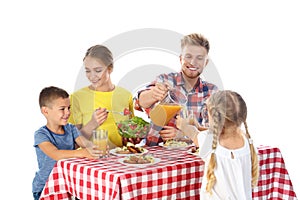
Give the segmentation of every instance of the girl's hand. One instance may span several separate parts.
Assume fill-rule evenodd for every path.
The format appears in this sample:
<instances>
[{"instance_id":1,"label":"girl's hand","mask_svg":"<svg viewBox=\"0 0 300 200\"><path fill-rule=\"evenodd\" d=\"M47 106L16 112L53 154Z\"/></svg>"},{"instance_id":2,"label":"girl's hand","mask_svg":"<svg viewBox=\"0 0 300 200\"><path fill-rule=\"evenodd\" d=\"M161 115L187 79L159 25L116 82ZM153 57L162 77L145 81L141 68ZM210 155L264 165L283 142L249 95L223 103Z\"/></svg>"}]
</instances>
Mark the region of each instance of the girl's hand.
<instances>
[{"instance_id":1,"label":"girl's hand","mask_svg":"<svg viewBox=\"0 0 300 200\"><path fill-rule=\"evenodd\" d=\"M190 129L189 126L190 124L191 126L191 122L190 119L186 118L183 118L178 115L176 118L176 127L180 130L184 132L186 132ZM200 131L204 131L208 129L208 127L201 126L197 120L198 119L193 118L193 123L192 121L193 126L194 126Z\"/></svg>"},{"instance_id":2,"label":"girl's hand","mask_svg":"<svg viewBox=\"0 0 300 200\"><path fill-rule=\"evenodd\" d=\"M185 130L190 123L190 120L187 118L183 118L178 115L176 119L176 126L178 129L183 131L184 133L184 128Z\"/></svg>"}]
</instances>

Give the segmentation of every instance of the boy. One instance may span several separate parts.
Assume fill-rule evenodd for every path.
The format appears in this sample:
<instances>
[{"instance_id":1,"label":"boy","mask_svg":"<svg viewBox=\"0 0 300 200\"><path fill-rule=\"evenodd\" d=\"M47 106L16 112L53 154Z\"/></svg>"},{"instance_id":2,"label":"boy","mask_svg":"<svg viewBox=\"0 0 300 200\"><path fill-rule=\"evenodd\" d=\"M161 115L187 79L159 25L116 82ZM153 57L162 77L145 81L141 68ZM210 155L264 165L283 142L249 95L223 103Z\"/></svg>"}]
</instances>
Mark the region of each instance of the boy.
<instances>
[{"instance_id":1,"label":"boy","mask_svg":"<svg viewBox=\"0 0 300 200\"><path fill-rule=\"evenodd\" d=\"M82 135L81 137L79 130L73 125L68 123L68 119L70 115L70 104L69 95L65 90L51 86L45 88L40 92L39 101L40 108L47 121L47 124L36 131L34 135L34 145L37 157L39 170L36 173L32 185L32 191L35 200L39 199L47 179L57 160L74 157L95 159L99 157L101 151L95 149L91 142L86 140ZM78 146L83 148L76 150Z\"/></svg>"}]
</instances>

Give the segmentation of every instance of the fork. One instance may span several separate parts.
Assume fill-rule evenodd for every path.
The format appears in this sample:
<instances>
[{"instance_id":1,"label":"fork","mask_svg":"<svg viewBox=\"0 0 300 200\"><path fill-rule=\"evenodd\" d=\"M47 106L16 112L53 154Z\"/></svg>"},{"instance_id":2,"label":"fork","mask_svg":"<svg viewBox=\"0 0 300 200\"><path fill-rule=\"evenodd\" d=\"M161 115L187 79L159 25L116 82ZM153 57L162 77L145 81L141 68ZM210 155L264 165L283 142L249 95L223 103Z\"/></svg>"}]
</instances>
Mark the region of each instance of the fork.
<instances>
[{"instance_id":1,"label":"fork","mask_svg":"<svg viewBox=\"0 0 300 200\"><path fill-rule=\"evenodd\" d=\"M119 114L125 116L133 114L130 112L130 113L125 115L124 112L113 111L111 110L107 110L107 112L114 113L115 114Z\"/></svg>"}]
</instances>

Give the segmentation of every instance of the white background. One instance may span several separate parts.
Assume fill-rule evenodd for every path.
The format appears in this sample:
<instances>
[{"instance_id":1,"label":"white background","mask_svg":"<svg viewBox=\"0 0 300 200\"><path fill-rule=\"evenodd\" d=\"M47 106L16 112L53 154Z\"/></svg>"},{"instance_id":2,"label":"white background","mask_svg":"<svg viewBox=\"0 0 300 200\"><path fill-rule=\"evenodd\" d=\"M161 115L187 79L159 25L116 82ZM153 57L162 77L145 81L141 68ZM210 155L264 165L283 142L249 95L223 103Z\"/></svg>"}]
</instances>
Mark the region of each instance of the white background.
<instances>
[{"instance_id":1,"label":"white background","mask_svg":"<svg viewBox=\"0 0 300 200\"><path fill-rule=\"evenodd\" d=\"M296 193L300 194L300 173L297 164L299 148L299 97L298 92L299 78L296 72L300 65L299 57L300 33L298 26L300 15L296 1L221 1L158 1L154 0L141 3L143 1L79 1L35 1L1 1L0 8L1 35L0 39L1 121L1 196L12 197L8 199L31 199L31 183L37 167L35 153L33 147L33 132L46 123L39 110L38 101L38 94L43 87L53 85L66 89L69 93L73 92L75 81L82 63L83 56L87 48L95 44L99 44L123 32L144 28L153 28L166 29L180 33L184 35L194 32L202 33L208 38L211 44L210 56L222 78L224 88L234 90L240 93L246 101L248 106L248 123L250 131L257 144L276 146L280 148ZM133 65L137 62L142 63L139 56L132 56L119 63ZM112 77L116 84L123 74L118 72L118 67L128 67L116 65ZM176 63L177 58L173 57L169 63ZM166 63L167 56L160 61Z\"/></svg>"}]
</instances>

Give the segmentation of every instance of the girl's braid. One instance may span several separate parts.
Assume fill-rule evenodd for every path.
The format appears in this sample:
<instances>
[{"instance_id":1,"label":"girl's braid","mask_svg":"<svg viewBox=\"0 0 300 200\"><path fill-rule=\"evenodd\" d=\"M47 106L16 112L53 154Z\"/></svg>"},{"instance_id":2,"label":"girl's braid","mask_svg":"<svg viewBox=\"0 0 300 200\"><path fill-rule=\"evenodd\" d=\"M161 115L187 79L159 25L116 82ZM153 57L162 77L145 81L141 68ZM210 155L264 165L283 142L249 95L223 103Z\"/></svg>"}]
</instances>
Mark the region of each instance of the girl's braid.
<instances>
[{"instance_id":1,"label":"girl's braid","mask_svg":"<svg viewBox=\"0 0 300 200\"><path fill-rule=\"evenodd\" d=\"M244 121L245 131L246 129L246 135L248 139L250 147L251 156L251 160L252 168L251 166L252 177L251 181L252 187L255 187L257 185L259 174L259 168L258 157L256 151L254 147L253 142L250 135L248 131L248 127L246 121Z\"/></svg>"},{"instance_id":2,"label":"girl's braid","mask_svg":"<svg viewBox=\"0 0 300 200\"><path fill-rule=\"evenodd\" d=\"M213 187L215 185L216 179L214 172L214 168L215 169L217 164L216 161L215 151L216 149L219 135L222 129L224 120L219 112L215 108L211 108L211 114L213 122L212 123L213 125L211 129L213 136L212 151L210 159L208 166L206 178L207 178L206 192L207 190L211 195L212 193L211 191Z\"/></svg>"}]
</instances>

